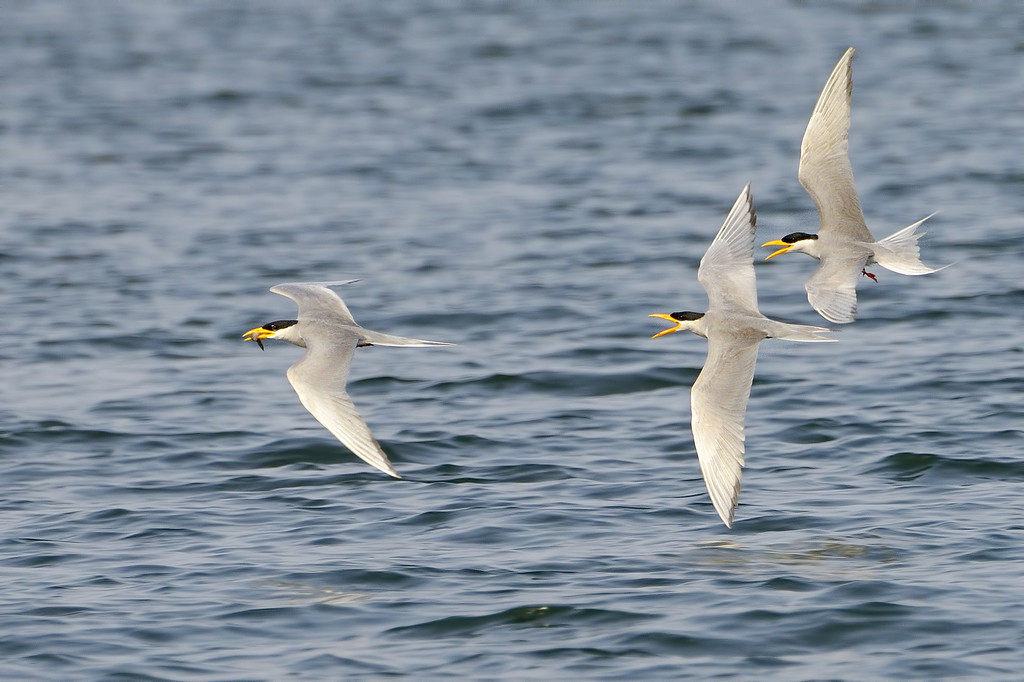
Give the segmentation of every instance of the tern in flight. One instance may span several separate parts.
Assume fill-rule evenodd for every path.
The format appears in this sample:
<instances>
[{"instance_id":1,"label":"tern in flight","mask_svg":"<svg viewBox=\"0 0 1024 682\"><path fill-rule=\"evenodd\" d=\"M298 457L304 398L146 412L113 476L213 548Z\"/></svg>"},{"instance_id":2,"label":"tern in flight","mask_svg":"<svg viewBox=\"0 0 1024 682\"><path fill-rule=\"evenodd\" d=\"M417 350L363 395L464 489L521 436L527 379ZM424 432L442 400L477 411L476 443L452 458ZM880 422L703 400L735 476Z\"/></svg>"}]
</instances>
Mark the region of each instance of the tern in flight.
<instances>
[{"instance_id":1,"label":"tern in flight","mask_svg":"<svg viewBox=\"0 0 1024 682\"><path fill-rule=\"evenodd\" d=\"M287 377L305 408L331 433L355 454L374 467L396 478L400 477L359 413L346 391L346 383L356 347L373 346L447 346L453 344L397 336L369 330L358 325L342 299L327 287L351 283L357 280L334 282L306 283L286 283L271 287L270 291L292 299L298 304L298 319L277 320L247 331L242 337L247 341L254 341L263 349L263 339L278 339L306 349L306 353L287 370Z\"/></svg>"},{"instance_id":2,"label":"tern in flight","mask_svg":"<svg viewBox=\"0 0 1024 682\"><path fill-rule=\"evenodd\" d=\"M707 312L682 312L651 314L676 325L654 335L654 339L676 331L688 331L708 339L708 354L704 365L691 390L691 428L702 474L715 509L725 524L731 527L738 500L745 448L744 418L752 383L759 344L763 339L774 338L805 342L836 341L819 335L831 331L826 328L785 323L767 318L758 311L753 255L756 216L748 183L739 196L718 233L700 262L696 278L706 290L709 302Z\"/></svg>"},{"instance_id":3,"label":"tern in flight","mask_svg":"<svg viewBox=\"0 0 1024 682\"><path fill-rule=\"evenodd\" d=\"M850 47L837 63L818 100L803 137L798 175L800 182L814 201L819 215L820 228L818 234L795 232L761 245L782 247L768 256L766 260L787 252L805 253L821 262L805 284L809 304L824 318L835 323L851 323L855 318L857 303L856 286L861 273L876 281L875 275L866 271L867 266L877 264L894 272L907 275L925 275L941 269L925 266L920 259L918 241L923 234L915 230L935 213L877 242L866 225L856 189L848 152L852 86L852 59L856 49Z\"/></svg>"}]
</instances>

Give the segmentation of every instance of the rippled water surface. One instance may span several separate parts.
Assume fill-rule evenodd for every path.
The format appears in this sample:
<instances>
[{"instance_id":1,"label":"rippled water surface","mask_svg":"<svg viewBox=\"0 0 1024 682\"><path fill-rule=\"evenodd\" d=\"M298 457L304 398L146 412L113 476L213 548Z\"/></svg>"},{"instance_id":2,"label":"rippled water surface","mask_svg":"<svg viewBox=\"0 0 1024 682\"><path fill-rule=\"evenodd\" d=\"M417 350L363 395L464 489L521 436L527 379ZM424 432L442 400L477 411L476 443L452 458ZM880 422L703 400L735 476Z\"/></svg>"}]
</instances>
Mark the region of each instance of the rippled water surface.
<instances>
[{"instance_id":1,"label":"rippled water surface","mask_svg":"<svg viewBox=\"0 0 1024 682\"><path fill-rule=\"evenodd\" d=\"M1024 13L1018 3L361 2L342 3L9 3L0 8L0 255L4 377L0 410L0 670L5 678L326 678L390 676L489 678L1011 678L1024 667L1024 323L1022 110ZM812 203L795 178L800 139L815 98L846 46L857 46L851 155L870 226L881 237L936 210L923 245L926 262L955 266L919 279L878 270L879 284L862 281L860 316L833 344L763 343L747 417L747 466L734 529L724 528L708 501L689 434L689 387L703 363L707 343L689 334L650 340L664 326L647 313L704 308L695 267L744 183L753 182L761 242L817 225ZM293 303L266 291L279 281L362 279L340 290L359 322L375 330L456 342L455 348L360 349L349 391L405 480L391 480L354 458L301 408L283 373L302 351L283 344L242 344L243 330L293 314ZM801 288L814 262L796 255L757 264L762 311L789 321L820 324Z\"/></svg>"}]
</instances>

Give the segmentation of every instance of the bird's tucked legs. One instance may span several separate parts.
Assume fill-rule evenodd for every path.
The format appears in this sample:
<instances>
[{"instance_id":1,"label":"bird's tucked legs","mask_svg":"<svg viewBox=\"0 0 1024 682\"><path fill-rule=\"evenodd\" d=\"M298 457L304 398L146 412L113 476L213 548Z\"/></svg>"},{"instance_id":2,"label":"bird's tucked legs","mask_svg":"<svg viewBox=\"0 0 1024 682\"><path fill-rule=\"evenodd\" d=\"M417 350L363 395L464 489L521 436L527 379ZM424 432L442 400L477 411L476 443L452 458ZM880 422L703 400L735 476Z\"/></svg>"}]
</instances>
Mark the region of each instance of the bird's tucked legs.
<instances>
[{"instance_id":1,"label":"bird's tucked legs","mask_svg":"<svg viewBox=\"0 0 1024 682\"><path fill-rule=\"evenodd\" d=\"M865 270L867 269L862 269L862 274L868 277L869 278L873 281L877 283L877 277L873 274L867 271Z\"/></svg>"}]
</instances>

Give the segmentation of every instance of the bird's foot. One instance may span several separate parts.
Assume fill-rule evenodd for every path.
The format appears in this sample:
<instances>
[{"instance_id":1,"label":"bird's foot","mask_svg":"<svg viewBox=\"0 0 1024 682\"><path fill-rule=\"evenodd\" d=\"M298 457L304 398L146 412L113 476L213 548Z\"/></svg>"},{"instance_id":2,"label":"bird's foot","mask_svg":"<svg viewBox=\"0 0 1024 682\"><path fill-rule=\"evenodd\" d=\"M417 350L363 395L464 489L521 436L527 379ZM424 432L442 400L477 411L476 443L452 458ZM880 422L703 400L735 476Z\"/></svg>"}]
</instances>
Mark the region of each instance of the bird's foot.
<instances>
[{"instance_id":1,"label":"bird's foot","mask_svg":"<svg viewBox=\"0 0 1024 682\"><path fill-rule=\"evenodd\" d=\"M865 270L867 269L862 269L862 274L868 277L869 278L873 281L877 283L877 277L873 274L867 271Z\"/></svg>"}]
</instances>

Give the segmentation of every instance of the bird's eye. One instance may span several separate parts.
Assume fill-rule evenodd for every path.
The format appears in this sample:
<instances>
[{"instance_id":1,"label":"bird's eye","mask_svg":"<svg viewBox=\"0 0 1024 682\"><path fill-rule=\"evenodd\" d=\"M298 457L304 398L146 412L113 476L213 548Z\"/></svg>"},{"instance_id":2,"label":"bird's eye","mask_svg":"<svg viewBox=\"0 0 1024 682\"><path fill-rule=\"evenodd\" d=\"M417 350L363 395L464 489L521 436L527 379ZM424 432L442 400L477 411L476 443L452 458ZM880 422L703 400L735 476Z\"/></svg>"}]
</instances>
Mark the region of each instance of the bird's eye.
<instances>
[{"instance_id":1,"label":"bird's eye","mask_svg":"<svg viewBox=\"0 0 1024 682\"><path fill-rule=\"evenodd\" d=\"M273 322L271 322L264 326L264 328L270 331L277 331L279 328L277 324Z\"/></svg>"}]
</instances>

